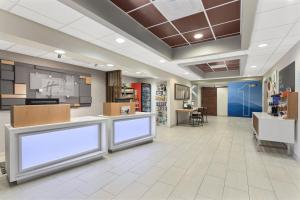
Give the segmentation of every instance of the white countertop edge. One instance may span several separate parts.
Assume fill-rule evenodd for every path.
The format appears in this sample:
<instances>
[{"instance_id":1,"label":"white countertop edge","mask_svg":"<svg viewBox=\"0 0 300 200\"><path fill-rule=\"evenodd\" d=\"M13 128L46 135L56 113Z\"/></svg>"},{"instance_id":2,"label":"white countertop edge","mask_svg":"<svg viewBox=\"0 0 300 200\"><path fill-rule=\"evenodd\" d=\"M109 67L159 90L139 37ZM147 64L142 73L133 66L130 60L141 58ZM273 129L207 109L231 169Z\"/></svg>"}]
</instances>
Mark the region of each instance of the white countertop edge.
<instances>
[{"instance_id":1,"label":"white countertop edge","mask_svg":"<svg viewBox=\"0 0 300 200\"><path fill-rule=\"evenodd\" d=\"M51 129L61 128L68 127L73 127L79 125L83 125L91 123L99 123L107 120L107 118L105 118L97 116L85 116L81 117L77 117L71 118L71 121L67 122L57 123L47 124L32 126L21 127L15 128L10 125L12 124L5 124L5 128L9 130L9 132L14 133L18 133L34 131L41 131Z\"/></svg>"},{"instance_id":2,"label":"white countertop edge","mask_svg":"<svg viewBox=\"0 0 300 200\"><path fill-rule=\"evenodd\" d=\"M109 116L99 115L97 116L102 117L106 119L121 119L132 118L139 117L154 116L157 114L153 112L137 112L134 114L123 115L113 116Z\"/></svg>"},{"instance_id":3,"label":"white countertop edge","mask_svg":"<svg viewBox=\"0 0 300 200\"><path fill-rule=\"evenodd\" d=\"M272 120L277 120L292 121L296 121L293 119L285 119L281 117L273 116L265 112L253 112L253 115L257 116L258 118Z\"/></svg>"}]
</instances>

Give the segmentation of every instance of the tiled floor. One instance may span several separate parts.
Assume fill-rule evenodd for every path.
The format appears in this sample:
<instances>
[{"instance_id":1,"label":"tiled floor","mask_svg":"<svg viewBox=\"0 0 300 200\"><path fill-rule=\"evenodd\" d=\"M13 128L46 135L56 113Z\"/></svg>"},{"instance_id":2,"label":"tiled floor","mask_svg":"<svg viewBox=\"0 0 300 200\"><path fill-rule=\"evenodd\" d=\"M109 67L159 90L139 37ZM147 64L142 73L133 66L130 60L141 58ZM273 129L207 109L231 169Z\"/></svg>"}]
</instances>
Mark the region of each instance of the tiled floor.
<instances>
[{"instance_id":1,"label":"tiled floor","mask_svg":"<svg viewBox=\"0 0 300 200\"><path fill-rule=\"evenodd\" d=\"M192 127L158 128L158 136L156 142L108 155L106 159L40 179L16 186L8 186L5 177L0 177L0 199L28 200L35 199L41 200L60 199L112 199L124 200L145 199L154 200L167 199L176 200L185 199L208 200L220 199L229 200L300 200L300 164L284 154L272 149L257 151L251 132L249 119L211 117L208 124L203 127Z\"/></svg>"}]
</instances>

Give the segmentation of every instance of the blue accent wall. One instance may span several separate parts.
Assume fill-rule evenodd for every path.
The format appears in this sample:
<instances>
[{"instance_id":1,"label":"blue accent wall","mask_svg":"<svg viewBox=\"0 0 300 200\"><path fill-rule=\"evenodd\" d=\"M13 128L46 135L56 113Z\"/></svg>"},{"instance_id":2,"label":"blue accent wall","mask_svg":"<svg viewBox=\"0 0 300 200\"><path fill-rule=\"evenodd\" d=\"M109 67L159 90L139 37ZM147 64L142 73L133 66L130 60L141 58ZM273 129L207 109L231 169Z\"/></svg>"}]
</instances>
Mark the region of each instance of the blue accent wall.
<instances>
[{"instance_id":1,"label":"blue accent wall","mask_svg":"<svg viewBox=\"0 0 300 200\"><path fill-rule=\"evenodd\" d=\"M252 112L262 112L262 82L260 81L247 81L243 82L230 82L228 85L228 116L237 117L252 117Z\"/></svg>"}]
</instances>

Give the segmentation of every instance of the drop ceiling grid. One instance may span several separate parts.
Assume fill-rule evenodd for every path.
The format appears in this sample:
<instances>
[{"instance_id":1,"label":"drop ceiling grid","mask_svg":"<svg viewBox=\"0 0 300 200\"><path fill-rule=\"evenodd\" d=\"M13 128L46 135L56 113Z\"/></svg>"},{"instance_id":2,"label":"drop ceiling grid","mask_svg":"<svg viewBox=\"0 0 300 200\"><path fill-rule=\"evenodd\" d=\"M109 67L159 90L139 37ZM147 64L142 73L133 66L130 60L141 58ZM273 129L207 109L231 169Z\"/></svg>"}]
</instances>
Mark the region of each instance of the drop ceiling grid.
<instances>
[{"instance_id":1,"label":"drop ceiling grid","mask_svg":"<svg viewBox=\"0 0 300 200\"><path fill-rule=\"evenodd\" d=\"M173 20L168 19L159 9L152 0L134 1L128 2L130 3L120 0L111 0L111 2L124 12L130 17L136 21L142 26L148 30L158 38L163 41L168 45L173 48L180 46L184 46L203 42L210 40L216 40L221 38L234 36L240 34L240 21L241 11L239 10L239 16L237 17L233 15L234 19L231 19L227 21L221 21L221 23L211 23L211 21L215 16L211 20L207 13L208 12L212 12L216 9L225 9L226 6L230 6L233 7L238 5L241 10L241 0L222 1L211 7L206 7L206 4L203 3L204 0L199 1L203 10L197 13L177 19ZM191 30L185 31L180 30L174 23L177 20L184 19L199 13L203 13L205 16L206 23L208 23L207 27L203 27ZM164 19L161 20L161 22L152 24L148 26L144 25L146 24L138 21L144 20L136 16L131 15L144 8L148 7L152 5L152 9L155 9ZM209 28L210 32L207 37L205 34L206 38L202 38L198 40L189 40L185 34L194 32L196 33ZM164 33L164 29L159 30L160 26L165 26L170 24L174 29L171 31L166 31L172 34ZM174 44L169 41L173 39L176 41L179 41L174 38L176 38L180 37L182 41L178 43ZM231 30L225 30L225 26L229 27L230 25L239 26ZM213 29L217 27L221 29L221 35L216 35L216 30ZM154 27L159 28L155 30L163 33L156 33L151 31ZM137 2L142 5L134 7ZM127 10L129 4L132 8L131 10ZM221 19L216 18L216 22ZM237 23L233 25L234 22L239 22L237 25ZM169 42L165 42L167 38ZM127 9L123 8L127 6ZM159 35L165 35L162 37ZM186 42L184 44L183 40ZM226 32L229 31L230 33Z\"/></svg>"},{"instance_id":2,"label":"drop ceiling grid","mask_svg":"<svg viewBox=\"0 0 300 200\"><path fill-rule=\"evenodd\" d=\"M236 59L237 60L226 60L214 62L206 63L197 64L196 67L200 68L204 73L216 72L221 71L232 71L239 70L240 66L240 60ZM222 70L215 68L215 69L211 66L217 65L221 65L217 63L223 63L223 64L226 68L226 70ZM210 71L207 71L207 69L202 69L201 67L205 65L207 67L209 67ZM230 63L231 61L231 65L235 65L234 66L229 68L227 63Z\"/></svg>"}]
</instances>

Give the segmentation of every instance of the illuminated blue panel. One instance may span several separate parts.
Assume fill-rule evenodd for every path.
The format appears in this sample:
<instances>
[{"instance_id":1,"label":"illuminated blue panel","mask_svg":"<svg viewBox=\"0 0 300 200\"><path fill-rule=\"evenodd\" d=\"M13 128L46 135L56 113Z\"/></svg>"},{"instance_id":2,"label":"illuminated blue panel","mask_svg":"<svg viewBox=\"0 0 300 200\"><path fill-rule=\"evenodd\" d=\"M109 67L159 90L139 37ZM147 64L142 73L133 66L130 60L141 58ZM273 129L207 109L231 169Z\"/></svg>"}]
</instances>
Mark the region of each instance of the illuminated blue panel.
<instances>
[{"instance_id":1,"label":"illuminated blue panel","mask_svg":"<svg viewBox=\"0 0 300 200\"><path fill-rule=\"evenodd\" d=\"M150 136L151 134L151 118L147 117L144 118L130 119L114 121L114 144L118 144L123 142L132 140L146 136Z\"/></svg>"},{"instance_id":2,"label":"illuminated blue panel","mask_svg":"<svg viewBox=\"0 0 300 200\"><path fill-rule=\"evenodd\" d=\"M21 160L21 170L24 170L39 166L50 162L54 162L58 160L69 158L73 156L81 154L95 150L100 149L100 125L91 125L87 126L65 129L54 130L46 132L37 132L20 136L21 150L20 149Z\"/></svg>"}]
</instances>

